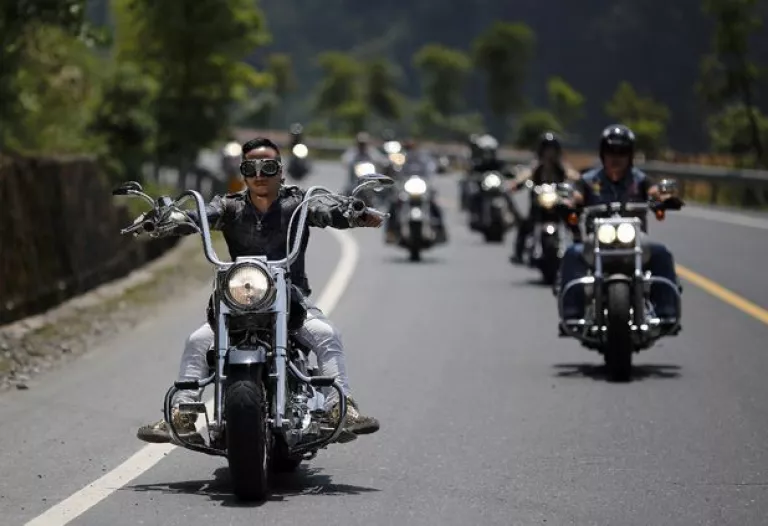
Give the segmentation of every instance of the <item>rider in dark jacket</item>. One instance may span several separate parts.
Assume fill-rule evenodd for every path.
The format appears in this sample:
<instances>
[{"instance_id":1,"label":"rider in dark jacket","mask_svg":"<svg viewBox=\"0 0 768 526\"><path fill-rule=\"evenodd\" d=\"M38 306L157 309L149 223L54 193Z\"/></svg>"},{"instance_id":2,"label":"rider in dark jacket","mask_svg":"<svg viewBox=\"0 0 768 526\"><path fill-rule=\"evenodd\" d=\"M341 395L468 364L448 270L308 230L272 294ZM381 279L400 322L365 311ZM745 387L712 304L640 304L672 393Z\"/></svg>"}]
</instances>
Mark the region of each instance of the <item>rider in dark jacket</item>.
<instances>
[{"instance_id":1,"label":"rider in dark jacket","mask_svg":"<svg viewBox=\"0 0 768 526\"><path fill-rule=\"evenodd\" d=\"M519 190L528 179L535 185L547 183L561 183L567 181L576 181L580 178L580 174L566 165L562 161L562 146L557 136L552 132L546 132L541 136L536 150L537 162L531 169L525 170L515 178L512 184L513 190ZM514 263L522 263L526 239L531 233L535 224L537 207L535 198L531 190L529 212L527 216L518 221L518 229L514 252L510 259Z\"/></svg>"},{"instance_id":2,"label":"rider in dark jacket","mask_svg":"<svg viewBox=\"0 0 768 526\"><path fill-rule=\"evenodd\" d=\"M626 202L646 202L651 198L657 200L666 198L660 194L658 186L652 184L646 174L633 166L633 161L635 146L635 134L624 125L611 125L604 130L600 142L600 156L603 166L584 175L578 184L574 196L573 206L588 206L619 201ZM584 244L576 243L567 249L562 259L560 289L562 291L566 284L587 274L588 268L583 258ZM672 255L664 245L654 242L647 242L651 253L651 257L648 266L652 273L677 283L674 260ZM653 285L651 289L651 299L655 307L657 317L661 319L663 324L678 317L675 294L668 287L661 285ZM584 297L583 288L577 286L564 297L564 318L569 319L581 319L584 313Z\"/></svg>"},{"instance_id":3,"label":"rider in dark jacket","mask_svg":"<svg viewBox=\"0 0 768 526\"><path fill-rule=\"evenodd\" d=\"M470 220L470 224L474 225L478 223L480 218L481 198L479 190L479 181L477 177L488 171L497 171L507 178L511 177L511 173L505 162L498 158L498 141L493 137L489 135L483 135L477 139L475 144L477 149L477 155L471 161L467 184ZM516 218L520 215L510 197L508 205Z\"/></svg>"},{"instance_id":4,"label":"rider in dark jacket","mask_svg":"<svg viewBox=\"0 0 768 526\"><path fill-rule=\"evenodd\" d=\"M205 209L211 229L222 231L232 259L242 256L266 256L270 259L281 259L287 256L287 227L291 216L303 199L304 193L299 187L282 185L282 160L278 148L270 139L258 138L243 145L240 170L246 182L247 190L212 199ZM349 402L344 433L338 441L354 440L358 434L373 433L379 429L377 419L360 414L350 392L346 373L344 352L338 330L308 298L311 291L305 273L305 254L309 238L307 231L298 257L289 270L292 283L296 288L308 316L294 334L298 341L315 352L322 375L338 375ZM186 340L179 377L201 379L209 374L205 353L213 343L214 333L207 321ZM343 215L342 202L330 203L325 200L318 200L309 206L307 227L349 228L355 226L379 226L382 220L372 215L364 216L352 225ZM179 403L199 402L203 390L182 390L175 396L172 417L180 435L200 444L203 439L195 429L196 414L179 412ZM138 438L148 442L171 442L168 424L162 420L139 428ZM336 423L340 417L338 399L329 391L326 408L328 424ZM195 231L188 226L178 225L174 232L183 235ZM193 220L200 221L196 213L189 213Z\"/></svg>"}]
</instances>

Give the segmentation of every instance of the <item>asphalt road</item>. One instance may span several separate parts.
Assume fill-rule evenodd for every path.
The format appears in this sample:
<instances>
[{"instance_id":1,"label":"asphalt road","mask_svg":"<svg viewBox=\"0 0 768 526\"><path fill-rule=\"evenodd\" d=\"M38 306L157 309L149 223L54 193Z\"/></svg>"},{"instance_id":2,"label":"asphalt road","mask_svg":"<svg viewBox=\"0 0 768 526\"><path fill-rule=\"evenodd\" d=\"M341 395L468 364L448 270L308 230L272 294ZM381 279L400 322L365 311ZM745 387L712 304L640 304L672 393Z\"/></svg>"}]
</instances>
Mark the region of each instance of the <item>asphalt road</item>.
<instances>
[{"instance_id":1,"label":"asphalt road","mask_svg":"<svg viewBox=\"0 0 768 526\"><path fill-rule=\"evenodd\" d=\"M764 525L768 516L768 421L765 414L768 329L763 323L691 284L685 287L683 333L638 356L634 382L614 385L603 378L600 357L570 340L557 338L555 304L549 289L536 284L537 272L508 264L511 239L502 246L487 245L468 230L456 208L455 179L447 176L439 185L450 226L450 244L425 255L423 263L407 263L405 252L383 245L381 230L352 232L360 251L353 277L331 316L343 332L353 389L363 409L382 420L381 432L321 452L301 473L280 479L274 499L260 506L240 506L230 497L224 460L176 449L130 482L113 484L116 490L90 508L86 495L85 511L69 524L95 526L330 523L341 525L681 525ZM160 417L161 398L175 375L182 341L201 322L206 290L194 291L134 330L61 370L38 379L30 389L0 396L0 524L21 525L108 473L145 445L134 438L137 426ZM652 225L652 235L672 248L679 263L762 306L768 306L768 289L763 270L768 252L768 229L729 223L695 210ZM318 296L340 257L339 242L328 233L315 231L309 259L310 278ZM340 187L344 175L338 167L323 164L308 182Z\"/></svg>"}]
</instances>

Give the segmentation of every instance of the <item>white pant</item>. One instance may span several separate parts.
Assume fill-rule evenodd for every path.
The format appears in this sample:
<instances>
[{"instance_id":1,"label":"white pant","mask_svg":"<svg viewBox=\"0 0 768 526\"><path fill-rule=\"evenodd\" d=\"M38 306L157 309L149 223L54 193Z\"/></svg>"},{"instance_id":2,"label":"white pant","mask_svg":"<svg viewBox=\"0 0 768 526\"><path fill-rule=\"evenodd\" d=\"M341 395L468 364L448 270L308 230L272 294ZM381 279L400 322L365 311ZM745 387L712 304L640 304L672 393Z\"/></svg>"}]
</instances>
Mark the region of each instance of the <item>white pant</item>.
<instances>
[{"instance_id":1,"label":"white pant","mask_svg":"<svg viewBox=\"0 0 768 526\"><path fill-rule=\"evenodd\" d=\"M313 351L316 355L321 376L337 376L346 395L350 395L350 391L340 331L325 317L323 312L315 306L307 302L307 317L303 326L295 335L300 343ZM189 378L202 379L210 375L206 355L214 341L214 332L207 322L189 336L185 343L179 374L179 379ZM174 404L194 402L199 402L204 390L179 390L174 399ZM324 388L323 393L326 398L326 409L330 408L338 399L338 394L334 388Z\"/></svg>"}]
</instances>

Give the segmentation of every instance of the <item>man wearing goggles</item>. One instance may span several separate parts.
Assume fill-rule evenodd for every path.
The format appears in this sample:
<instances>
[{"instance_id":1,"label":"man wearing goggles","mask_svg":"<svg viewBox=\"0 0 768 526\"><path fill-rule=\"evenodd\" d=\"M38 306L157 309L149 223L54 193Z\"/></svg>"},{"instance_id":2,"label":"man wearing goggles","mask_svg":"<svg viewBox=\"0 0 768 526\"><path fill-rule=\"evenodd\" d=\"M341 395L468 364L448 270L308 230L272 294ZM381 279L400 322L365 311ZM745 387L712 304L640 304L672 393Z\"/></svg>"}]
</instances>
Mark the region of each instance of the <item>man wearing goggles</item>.
<instances>
[{"instance_id":1,"label":"man wearing goggles","mask_svg":"<svg viewBox=\"0 0 768 526\"><path fill-rule=\"evenodd\" d=\"M207 217L212 229L222 231L232 260L238 257L258 255L277 260L286 257L287 227L291 216L303 199L304 193L299 187L283 185L281 157L277 146L270 139L258 138L243 144L240 168L246 187L243 191L215 197L206 207ZM379 422L374 418L360 414L356 401L351 397L340 333L318 308L307 299L311 292L305 272L305 254L309 238L308 233L302 245L299 256L290 269L291 277L300 301L305 304L307 312L306 321L296 335L300 342L315 352L321 375L338 376L348 401L345 427L337 442L346 442L356 439L357 435L373 433L379 429ZM206 354L213 342L214 332L207 322L190 335L185 344L179 371L179 378L204 378L209 375ZM174 401L172 416L176 428L184 439L199 443L204 441L195 428L196 414L178 412L178 403L200 402L202 390L180 391ZM319 200L309 206L307 224L314 227L351 228L340 205ZM139 428L137 437L148 442L163 443L171 441L168 423L162 420ZM329 395L326 409L329 423L334 424L340 418L338 397L333 390ZM371 215L363 215L354 226L377 227L381 225L381 218ZM179 234L192 233L179 226Z\"/></svg>"}]
</instances>

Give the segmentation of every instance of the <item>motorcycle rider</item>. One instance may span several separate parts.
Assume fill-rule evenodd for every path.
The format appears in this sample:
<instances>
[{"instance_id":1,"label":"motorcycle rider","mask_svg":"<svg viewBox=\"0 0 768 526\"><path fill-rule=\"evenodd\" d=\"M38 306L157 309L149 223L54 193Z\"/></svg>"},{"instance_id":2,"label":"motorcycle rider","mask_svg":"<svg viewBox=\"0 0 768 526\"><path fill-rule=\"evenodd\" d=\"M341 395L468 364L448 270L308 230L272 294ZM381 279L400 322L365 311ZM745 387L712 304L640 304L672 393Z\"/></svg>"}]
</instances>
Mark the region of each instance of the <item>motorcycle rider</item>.
<instances>
[{"instance_id":1,"label":"motorcycle rider","mask_svg":"<svg viewBox=\"0 0 768 526\"><path fill-rule=\"evenodd\" d=\"M342 155L341 161L344 166L348 167L360 160L366 160L372 162L379 170L388 164L388 159L376 148L370 146L370 137L367 132L361 131L356 136L356 142L355 146L345 151ZM350 184L354 186L357 182L356 177L350 169Z\"/></svg>"},{"instance_id":2,"label":"motorcycle rider","mask_svg":"<svg viewBox=\"0 0 768 526\"><path fill-rule=\"evenodd\" d=\"M447 232L441 209L436 202L433 180L438 165L432 156L420 149L414 139L408 138L402 142L403 153L407 156L401 173L404 178L413 175L417 175L424 179L432 193L429 200L430 210L435 227L436 243L447 243ZM390 216L386 223L386 237L387 243L396 243L399 225L397 195L391 200L389 210ZM408 173L408 166L418 166L419 173Z\"/></svg>"},{"instance_id":3,"label":"motorcycle rider","mask_svg":"<svg viewBox=\"0 0 768 526\"><path fill-rule=\"evenodd\" d=\"M298 144L303 144L303 126L298 122L292 124L290 128L290 133L291 137L290 146L291 149Z\"/></svg>"},{"instance_id":4,"label":"motorcycle rider","mask_svg":"<svg viewBox=\"0 0 768 526\"><path fill-rule=\"evenodd\" d=\"M576 183L582 175L562 161L562 146L558 136L549 130L540 137L536 152L537 160L528 168L517 175L510 185L513 192L522 188L527 180L531 180L535 186L546 183L562 183L567 181ZM514 251L510 259L512 263L522 263L526 240L532 232L535 223L537 206L533 193L531 191L530 198L529 214L518 222L518 229Z\"/></svg>"},{"instance_id":5,"label":"motorcycle rider","mask_svg":"<svg viewBox=\"0 0 768 526\"><path fill-rule=\"evenodd\" d=\"M645 173L633 166L636 139L634 133L627 126L615 124L604 129L601 137L599 150L602 167L584 174L576 186L571 206L589 206L617 201L636 202L646 202L650 199L659 200L672 199L682 204L678 197L662 196L658 187L651 182ZM584 243L575 243L567 249L562 259L560 274L560 291L568 283L587 274L588 268L583 258ZM653 275L664 277L677 284L677 279L673 256L663 244L647 241L651 254L648 266ZM664 324L678 317L675 294L663 285L653 285L651 289L651 298L658 316ZM584 292L582 287L575 287L565 298L563 315L567 319L582 319L584 312Z\"/></svg>"},{"instance_id":6,"label":"motorcycle rider","mask_svg":"<svg viewBox=\"0 0 768 526\"><path fill-rule=\"evenodd\" d=\"M245 191L214 197L205 209L212 229L222 231L232 259L242 256L266 255L271 259L280 259L286 256L286 238L289 219L303 198L304 192L297 187L284 185L281 156L277 144L266 138L256 138L242 145L241 170L246 186ZM302 328L297 331L296 337L302 344L315 351L321 375L338 375L348 402L345 428L337 441L346 442L355 439L358 434L368 434L379 430L379 423L375 418L361 415L356 402L351 397L342 342L338 329L307 298L311 292L305 272L305 255L309 236L307 232L298 258L290 270L294 291L306 306L307 316ZM185 344L178 377L203 379L209 374L206 355L214 339L213 330L207 321L191 334ZM202 389L180 391L174 400L172 417L179 434L201 444L203 439L195 429L196 414L178 412L178 403L198 402L203 394ZM308 225L321 228L329 227L343 229L351 227L337 205L318 200L309 206ZM171 442L168 423L162 420L139 428L137 435L140 440L156 443ZM328 424L335 425L340 416L338 396L334 390L329 390L326 406ZM364 216L354 226L377 227L381 225L382 219L371 215ZM181 235L193 233L188 226L180 225L174 233ZM189 214L197 221L197 214Z\"/></svg>"},{"instance_id":7,"label":"motorcycle rider","mask_svg":"<svg viewBox=\"0 0 768 526\"><path fill-rule=\"evenodd\" d=\"M482 203L480 193L478 189L479 183L475 177L489 171L499 171L506 179L512 176L505 162L498 158L498 151L499 143L493 136L486 134L477 139L475 145L477 150L470 161L469 179L467 185L470 221L473 226L479 223ZM516 220L520 221L520 214L513 200L505 193L509 207Z\"/></svg>"}]
</instances>

